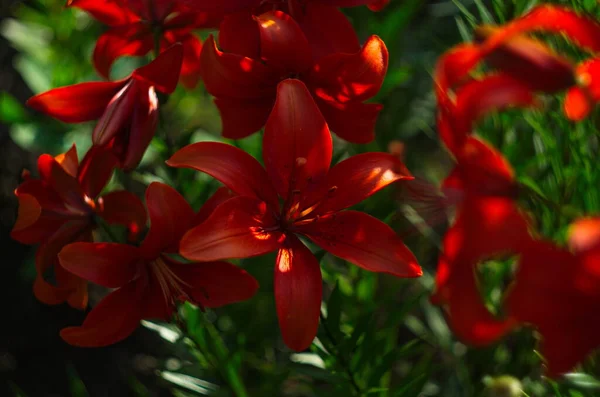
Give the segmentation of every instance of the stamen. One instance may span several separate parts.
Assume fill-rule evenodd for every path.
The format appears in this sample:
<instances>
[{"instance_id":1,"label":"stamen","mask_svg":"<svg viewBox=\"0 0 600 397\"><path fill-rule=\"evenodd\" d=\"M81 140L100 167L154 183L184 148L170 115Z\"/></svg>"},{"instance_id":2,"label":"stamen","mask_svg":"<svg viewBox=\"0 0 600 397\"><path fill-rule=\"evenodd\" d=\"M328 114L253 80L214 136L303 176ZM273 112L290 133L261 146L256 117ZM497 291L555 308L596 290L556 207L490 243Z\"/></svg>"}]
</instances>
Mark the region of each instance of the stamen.
<instances>
[{"instance_id":1,"label":"stamen","mask_svg":"<svg viewBox=\"0 0 600 397\"><path fill-rule=\"evenodd\" d=\"M171 270L169 266L162 257L159 257L152 262L151 263L151 268L159 284L165 300L168 304L174 304L176 300L183 298L190 300L188 294L185 292L184 287L191 287L186 283Z\"/></svg>"}]
</instances>

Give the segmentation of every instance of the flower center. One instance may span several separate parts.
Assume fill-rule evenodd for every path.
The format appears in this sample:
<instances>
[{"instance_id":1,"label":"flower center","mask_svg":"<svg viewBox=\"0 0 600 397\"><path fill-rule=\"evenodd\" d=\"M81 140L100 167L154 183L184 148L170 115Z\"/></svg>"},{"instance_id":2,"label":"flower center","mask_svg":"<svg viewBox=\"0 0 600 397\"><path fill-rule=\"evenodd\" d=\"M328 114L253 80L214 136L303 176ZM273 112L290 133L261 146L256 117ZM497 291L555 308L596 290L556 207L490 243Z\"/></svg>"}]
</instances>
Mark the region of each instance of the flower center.
<instances>
[{"instance_id":1,"label":"flower center","mask_svg":"<svg viewBox=\"0 0 600 397\"><path fill-rule=\"evenodd\" d=\"M165 300L168 304L173 305L178 301L185 300L189 300L189 296L185 291L189 285L176 275L162 256L160 256L150 263L150 270L156 279L161 289Z\"/></svg>"}]
</instances>

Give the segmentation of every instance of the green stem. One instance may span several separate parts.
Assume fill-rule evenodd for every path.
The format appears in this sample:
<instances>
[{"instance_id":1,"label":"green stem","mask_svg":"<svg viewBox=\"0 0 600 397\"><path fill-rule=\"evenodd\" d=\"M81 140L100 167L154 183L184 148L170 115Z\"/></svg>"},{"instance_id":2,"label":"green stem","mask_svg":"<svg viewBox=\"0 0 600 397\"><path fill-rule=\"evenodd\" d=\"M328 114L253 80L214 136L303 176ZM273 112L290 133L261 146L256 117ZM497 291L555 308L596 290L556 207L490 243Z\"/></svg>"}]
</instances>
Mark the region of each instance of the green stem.
<instances>
[{"instance_id":1,"label":"green stem","mask_svg":"<svg viewBox=\"0 0 600 397\"><path fill-rule=\"evenodd\" d=\"M351 369L349 364L343 356L338 349L338 344L334 336L327 326L326 318L324 316L322 312L320 314L320 321L322 325L326 335L335 351L334 354L337 360L348 376L350 382L352 386L359 396L362 396L363 394L362 390L356 381L355 376Z\"/></svg>"}]
</instances>

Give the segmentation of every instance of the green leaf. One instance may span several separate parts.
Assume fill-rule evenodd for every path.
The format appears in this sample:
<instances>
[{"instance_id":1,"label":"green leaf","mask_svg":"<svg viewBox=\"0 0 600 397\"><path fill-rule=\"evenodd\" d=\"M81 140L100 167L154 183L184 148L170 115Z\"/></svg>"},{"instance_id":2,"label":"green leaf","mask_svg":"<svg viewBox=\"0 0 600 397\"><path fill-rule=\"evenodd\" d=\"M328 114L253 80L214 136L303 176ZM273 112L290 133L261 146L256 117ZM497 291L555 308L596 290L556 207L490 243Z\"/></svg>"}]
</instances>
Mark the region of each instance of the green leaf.
<instances>
[{"instance_id":1,"label":"green leaf","mask_svg":"<svg viewBox=\"0 0 600 397\"><path fill-rule=\"evenodd\" d=\"M2 92L4 93L0 93L0 121L10 124L11 123L16 123L25 121L27 118L27 114L22 105L11 95L7 92Z\"/></svg>"},{"instance_id":2,"label":"green leaf","mask_svg":"<svg viewBox=\"0 0 600 397\"><path fill-rule=\"evenodd\" d=\"M340 328L341 311L342 301L342 295L337 280L329 299L327 303L327 316L326 320L329 331L333 333L335 337L339 339L342 334Z\"/></svg>"},{"instance_id":3,"label":"green leaf","mask_svg":"<svg viewBox=\"0 0 600 397\"><path fill-rule=\"evenodd\" d=\"M600 390L600 380L588 374L582 373L568 373L563 376L569 383L577 387L588 390Z\"/></svg>"}]
</instances>

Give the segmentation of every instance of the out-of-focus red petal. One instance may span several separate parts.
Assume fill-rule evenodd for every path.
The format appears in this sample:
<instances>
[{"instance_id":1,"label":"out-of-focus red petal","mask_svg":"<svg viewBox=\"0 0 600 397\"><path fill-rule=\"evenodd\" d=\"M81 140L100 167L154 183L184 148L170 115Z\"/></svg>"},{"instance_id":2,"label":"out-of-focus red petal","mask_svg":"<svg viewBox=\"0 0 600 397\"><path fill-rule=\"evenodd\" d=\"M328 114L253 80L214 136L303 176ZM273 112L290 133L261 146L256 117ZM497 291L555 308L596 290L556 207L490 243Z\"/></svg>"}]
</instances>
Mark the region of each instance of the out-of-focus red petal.
<instances>
[{"instance_id":1,"label":"out-of-focus red petal","mask_svg":"<svg viewBox=\"0 0 600 397\"><path fill-rule=\"evenodd\" d=\"M27 194L19 194L18 197L18 212L17 219L13 227L13 232L17 232L25 229L35 224L41 215L42 211L40 204L34 196Z\"/></svg>"},{"instance_id":2,"label":"out-of-focus red petal","mask_svg":"<svg viewBox=\"0 0 600 397\"><path fill-rule=\"evenodd\" d=\"M317 61L323 57L331 54L338 53L354 54L360 50L360 45L356 34L352 25L345 15L335 7L324 5L313 1L304 5L304 14L299 23L311 47L313 60Z\"/></svg>"},{"instance_id":3,"label":"out-of-focus red petal","mask_svg":"<svg viewBox=\"0 0 600 397\"><path fill-rule=\"evenodd\" d=\"M505 42L495 50L485 57L486 61L503 72L520 81L532 89L547 92L561 91L575 84L574 65L567 59L555 54L545 45L541 42L524 36L515 36ZM502 28L485 25L475 29L475 40L482 42Z\"/></svg>"},{"instance_id":4,"label":"out-of-focus red petal","mask_svg":"<svg viewBox=\"0 0 600 397\"><path fill-rule=\"evenodd\" d=\"M251 257L274 251L279 248L284 237L280 231L269 231L277 228L277 222L266 203L250 197L234 197L217 207L206 221L187 232L180 241L180 254L186 258L192 260L206 262L229 258L244 258Z\"/></svg>"},{"instance_id":5,"label":"out-of-focus red petal","mask_svg":"<svg viewBox=\"0 0 600 397\"><path fill-rule=\"evenodd\" d=\"M86 12L99 21L109 26L114 26L127 24L140 18L123 6L117 1L105 0L68 0L67 6L76 7Z\"/></svg>"},{"instance_id":6,"label":"out-of-focus red petal","mask_svg":"<svg viewBox=\"0 0 600 397\"><path fill-rule=\"evenodd\" d=\"M267 202L274 207L278 206L277 194L270 181L265 170L256 159L245 152L233 146L227 144L214 142L199 142L185 147L176 152L166 163L173 167L190 168L207 173L221 182L237 194L257 198Z\"/></svg>"},{"instance_id":7,"label":"out-of-focus red petal","mask_svg":"<svg viewBox=\"0 0 600 397\"><path fill-rule=\"evenodd\" d=\"M231 190L225 187L220 187L201 207L196 214L192 223L194 226L198 225L206 220L218 206L226 201L231 198L237 196Z\"/></svg>"},{"instance_id":8,"label":"out-of-focus red petal","mask_svg":"<svg viewBox=\"0 0 600 397\"><path fill-rule=\"evenodd\" d=\"M202 49L202 43L198 37L190 33L180 39L184 51L180 79L185 88L190 90L196 87L201 77L201 67L200 56Z\"/></svg>"},{"instance_id":9,"label":"out-of-focus red petal","mask_svg":"<svg viewBox=\"0 0 600 397\"><path fill-rule=\"evenodd\" d=\"M329 169L332 156L332 142L331 135L325 121L306 86L300 80L292 79L286 79L279 84L276 102L267 122L263 143L263 159L267 173L278 192L283 197L288 197L292 190L304 190L311 183L318 183L324 179Z\"/></svg>"},{"instance_id":10,"label":"out-of-focus red petal","mask_svg":"<svg viewBox=\"0 0 600 397\"><path fill-rule=\"evenodd\" d=\"M137 23L114 27L101 35L98 39L93 54L93 63L96 69L101 76L108 79L111 67L116 59L122 56L143 56L152 50L153 46L153 41L152 34L145 23L141 22Z\"/></svg>"},{"instance_id":11,"label":"out-of-focus red petal","mask_svg":"<svg viewBox=\"0 0 600 397\"><path fill-rule=\"evenodd\" d=\"M214 39L211 34L204 44L201 56L201 65L203 73L203 78L207 91L215 97L220 97L242 99L265 99L274 97L278 76L273 75L273 70L260 61L239 55L221 52L216 46Z\"/></svg>"},{"instance_id":12,"label":"out-of-focus red petal","mask_svg":"<svg viewBox=\"0 0 600 397\"><path fill-rule=\"evenodd\" d=\"M284 341L288 347L296 351L302 351L309 347L317 333L322 295L322 280L320 266L314 255L294 236L290 236L286 241L285 246L279 250L275 268L274 285L274 292L279 324Z\"/></svg>"},{"instance_id":13,"label":"out-of-focus red petal","mask_svg":"<svg viewBox=\"0 0 600 397\"><path fill-rule=\"evenodd\" d=\"M398 157L388 153L369 152L353 156L332 167L327 177L327 182L330 193L327 199L318 209L321 214L338 211L359 203L376 192L394 182L401 180L409 180L414 179L406 167Z\"/></svg>"},{"instance_id":14,"label":"out-of-focus red petal","mask_svg":"<svg viewBox=\"0 0 600 397\"><path fill-rule=\"evenodd\" d=\"M571 121L580 121L586 118L591 113L593 105L593 101L590 94L582 87L573 87L567 91L567 92L563 106L565 114Z\"/></svg>"},{"instance_id":15,"label":"out-of-focus red petal","mask_svg":"<svg viewBox=\"0 0 600 397\"><path fill-rule=\"evenodd\" d=\"M370 0L368 3L368 8L373 11L377 12L382 10L388 5L391 0Z\"/></svg>"},{"instance_id":16,"label":"out-of-focus red petal","mask_svg":"<svg viewBox=\"0 0 600 397\"><path fill-rule=\"evenodd\" d=\"M59 163L68 174L74 177L77 177L79 162L76 147L74 143L68 151L57 156L55 156L55 160Z\"/></svg>"},{"instance_id":17,"label":"out-of-focus red petal","mask_svg":"<svg viewBox=\"0 0 600 397\"><path fill-rule=\"evenodd\" d=\"M270 11L256 17L258 24L261 42L261 58L268 65L286 73L295 72L301 73L306 71L312 66L312 58L310 46L301 28L291 16L280 11Z\"/></svg>"},{"instance_id":18,"label":"out-of-focus red petal","mask_svg":"<svg viewBox=\"0 0 600 397\"><path fill-rule=\"evenodd\" d=\"M247 10L261 3L260 0L224 0L220 1L208 0L180 0L181 3L186 5L195 10L210 12L221 12L226 14L242 10Z\"/></svg>"},{"instance_id":19,"label":"out-of-focus red petal","mask_svg":"<svg viewBox=\"0 0 600 397\"><path fill-rule=\"evenodd\" d=\"M84 157L79 168L78 175L78 179L81 186L86 195L91 198L96 198L104 188L112 176L114 169L118 165L118 160L109 149L102 147L92 146Z\"/></svg>"},{"instance_id":20,"label":"out-of-focus red petal","mask_svg":"<svg viewBox=\"0 0 600 397\"><path fill-rule=\"evenodd\" d=\"M156 257L162 252L177 252L179 241L185 232L191 227L194 216L194 211L184 198L173 188L165 184L157 182L153 182L148 187L146 193L146 204L148 208L150 220L150 229L141 246L142 253L145 258L151 259Z\"/></svg>"},{"instance_id":21,"label":"out-of-focus red petal","mask_svg":"<svg viewBox=\"0 0 600 397\"><path fill-rule=\"evenodd\" d=\"M130 245L114 243L95 243L79 242L68 245L62 249L58 255L61 266L70 272L82 278L97 284L110 288L115 288L120 287L128 283L136 276L141 259L140 248Z\"/></svg>"},{"instance_id":22,"label":"out-of-focus red petal","mask_svg":"<svg viewBox=\"0 0 600 397\"><path fill-rule=\"evenodd\" d=\"M219 28L218 42L223 51L239 55L253 59L259 59L261 46L259 29L257 22L253 17L252 13L247 11L226 15Z\"/></svg>"},{"instance_id":23,"label":"out-of-focus red petal","mask_svg":"<svg viewBox=\"0 0 600 397\"><path fill-rule=\"evenodd\" d=\"M143 296L142 281L130 283L106 296L88 315L80 327L69 327L61 330L60 335L69 344L81 347L101 347L116 343L126 338L138 327L141 316L141 305Z\"/></svg>"},{"instance_id":24,"label":"out-of-focus red petal","mask_svg":"<svg viewBox=\"0 0 600 397\"><path fill-rule=\"evenodd\" d=\"M213 308L250 299L256 292L259 286L257 281L249 274L245 270L226 262L209 262L207 263L196 263L172 265L171 268L178 277L185 281L188 287L186 288L190 296L195 302L203 307Z\"/></svg>"},{"instance_id":25,"label":"out-of-focus red petal","mask_svg":"<svg viewBox=\"0 0 600 397\"><path fill-rule=\"evenodd\" d=\"M129 133L127 137L126 150L121 159L121 168L125 171L129 171L135 169L142 159L155 133L158 120L158 110L159 102L154 87L142 86L138 87L139 93L133 112Z\"/></svg>"},{"instance_id":26,"label":"out-of-focus red petal","mask_svg":"<svg viewBox=\"0 0 600 397\"><path fill-rule=\"evenodd\" d=\"M588 116L592 109L594 104L600 101L600 58L595 57L585 61L578 65L576 72L578 82L580 86L571 88L567 93L565 100L564 107L565 113L570 120L577 121L582 120Z\"/></svg>"},{"instance_id":27,"label":"out-of-focus red petal","mask_svg":"<svg viewBox=\"0 0 600 397\"><path fill-rule=\"evenodd\" d=\"M133 72L132 77L136 78L140 78L146 81L157 90L163 93L168 94L172 93L175 89L180 75L181 67L183 60L184 52L182 44L174 44L166 50L160 53L153 61L146 65L137 69Z\"/></svg>"},{"instance_id":28,"label":"out-of-focus red petal","mask_svg":"<svg viewBox=\"0 0 600 397\"><path fill-rule=\"evenodd\" d=\"M359 144L363 144L371 142L375 137L375 126L379 113L383 106L379 104L352 102L343 104L330 101L325 101L319 98L314 98L321 112L325 118L331 131L346 141Z\"/></svg>"},{"instance_id":29,"label":"out-of-focus red petal","mask_svg":"<svg viewBox=\"0 0 600 397\"><path fill-rule=\"evenodd\" d=\"M355 211L345 211L321 218L314 222L297 227L299 232L305 234L320 247L335 255L370 271L388 273L400 277L417 277L422 275L422 271L415 257L398 236L389 226L377 219L364 213Z\"/></svg>"},{"instance_id":30,"label":"out-of-focus red petal","mask_svg":"<svg viewBox=\"0 0 600 397\"><path fill-rule=\"evenodd\" d=\"M574 222L569 226L568 239L569 247L574 251L579 253L588 251L591 249L600 247L600 217L588 217L579 219Z\"/></svg>"},{"instance_id":31,"label":"out-of-focus red petal","mask_svg":"<svg viewBox=\"0 0 600 397\"><path fill-rule=\"evenodd\" d=\"M342 103L353 101L361 102L374 96L381 87L387 71L388 61L388 51L382 40L376 36L371 36L360 51L354 54L338 53L332 54L321 59L312 68L307 82L316 96L328 101L334 101Z\"/></svg>"},{"instance_id":32,"label":"out-of-focus red petal","mask_svg":"<svg viewBox=\"0 0 600 397\"><path fill-rule=\"evenodd\" d=\"M108 193L99 198L100 208L97 214L110 224L119 224L127 226L131 234L134 236L145 228L147 218L146 209L141 201L137 196L130 192L121 190Z\"/></svg>"},{"instance_id":33,"label":"out-of-focus red petal","mask_svg":"<svg viewBox=\"0 0 600 397\"><path fill-rule=\"evenodd\" d=\"M482 58L484 54L478 46L471 44L463 44L454 47L445 53L437 62L434 73L434 84L439 107L443 106L447 107L450 99L448 95L451 90L463 82L473 68Z\"/></svg>"},{"instance_id":34,"label":"out-of-focus red petal","mask_svg":"<svg viewBox=\"0 0 600 397\"><path fill-rule=\"evenodd\" d=\"M84 83L53 89L37 95L31 98L27 101L27 105L32 108L66 123L76 123L98 119L104 112L111 99L123 88L125 81L119 81L115 82L92 82Z\"/></svg>"},{"instance_id":35,"label":"out-of-focus red petal","mask_svg":"<svg viewBox=\"0 0 600 397\"><path fill-rule=\"evenodd\" d=\"M51 156L47 154L43 154L38 159L38 168L41 178L52 187L53 190L60 196L73 212L79 212L84 215L89 209L83 200L83 191L76 178L68 174L58 162Z\"/></svg>"},{"instance_id":36,"label":"out-of-focus red petal","mask_svg":"<svg viewBox=\"0 0 600 397\"><path fill-rule=\"evenodd\" d=\"M274 97L253 99L236 99L221 97L214 100L219 110L221 117L223 126L222 133L223 137L231 139L241 139L250 135L261 129L265 124L273 107L274 101Z\"/></svg>"}]
</instances>

